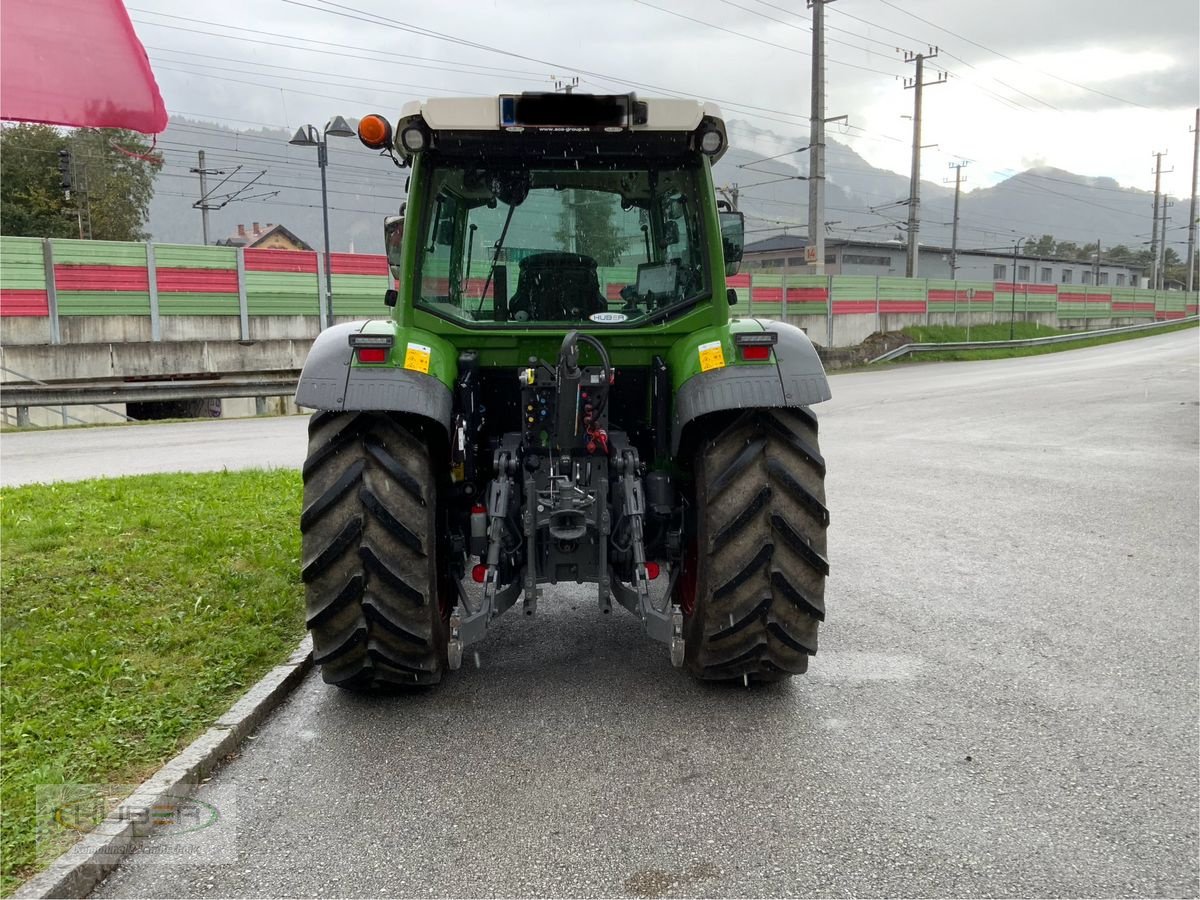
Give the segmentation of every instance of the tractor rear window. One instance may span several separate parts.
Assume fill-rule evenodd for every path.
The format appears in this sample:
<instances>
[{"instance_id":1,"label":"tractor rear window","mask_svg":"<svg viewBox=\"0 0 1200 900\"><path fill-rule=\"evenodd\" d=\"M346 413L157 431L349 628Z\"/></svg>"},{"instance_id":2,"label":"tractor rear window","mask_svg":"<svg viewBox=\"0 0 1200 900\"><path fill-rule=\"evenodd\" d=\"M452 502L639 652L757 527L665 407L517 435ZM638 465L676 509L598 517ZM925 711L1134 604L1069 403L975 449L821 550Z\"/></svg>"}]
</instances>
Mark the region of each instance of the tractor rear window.
<instances>
[{"instance_id":1,"label":"tractor rear window","mask_svg":"<svg viewBox=\"0 0 1200 900\"><path fill-rule=\"evenodd\" d=\"M663 170L604 168L527 169L440 167L431 172L420 254L417 306L454 320L493 324L631 323L691 301L709 290L703 225L704 205L698 192L700 171L692 167Z\"/></svg>"}]
</instances>

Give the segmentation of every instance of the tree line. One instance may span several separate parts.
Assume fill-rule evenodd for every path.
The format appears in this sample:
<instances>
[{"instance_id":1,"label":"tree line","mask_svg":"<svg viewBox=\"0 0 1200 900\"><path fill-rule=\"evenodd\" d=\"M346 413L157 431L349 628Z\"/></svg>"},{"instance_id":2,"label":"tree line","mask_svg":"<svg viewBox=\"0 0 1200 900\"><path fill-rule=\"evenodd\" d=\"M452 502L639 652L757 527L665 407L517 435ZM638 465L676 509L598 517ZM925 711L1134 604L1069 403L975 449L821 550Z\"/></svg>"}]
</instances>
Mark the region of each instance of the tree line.
<instances>
[{"instance_id":1,"label":"tree line","mask_svg":"<svg viewBox=\"0 0 1200 900\"><path fill-rule=\"evenodd\" d=\"M0 129L0 233L8 235L124 241L147 240L144 227L162 155L153 152L143 135L128 130L84 128L68 130L42 124L12 124Z\"/></svg>"},{"instance_id":2,"label":"tree line","mask_svg":"<svg viewBox=\"0 0 1200 900\"><path fill-rule=\"evenodd\" d=\"M1149 272L1154 260L1149 246L1133 249L1123 243L1105 247L1096 242L1081 244L1067 240L1059 240L1047 233L1037 237L1028 237L1023 246L1023 252L1029 255L1078 260L1095 260L1099 252L1101 262L1141 265ZM1164 256L1165 264L1164 271L1167 281L1186 282L1186 262L1174 248L1167 246Z\"/></svg>"}]
</instances>

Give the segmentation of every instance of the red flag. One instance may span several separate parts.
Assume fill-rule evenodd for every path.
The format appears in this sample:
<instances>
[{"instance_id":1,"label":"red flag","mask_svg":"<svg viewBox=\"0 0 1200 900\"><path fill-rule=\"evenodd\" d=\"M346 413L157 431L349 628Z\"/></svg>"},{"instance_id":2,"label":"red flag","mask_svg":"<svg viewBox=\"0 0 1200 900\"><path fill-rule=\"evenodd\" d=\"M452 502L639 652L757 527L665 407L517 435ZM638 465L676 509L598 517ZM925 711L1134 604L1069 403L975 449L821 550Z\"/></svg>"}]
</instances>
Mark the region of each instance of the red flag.
<instances>
[{"instance_id":1,"label":"red flag","mask_svg":"<svg viewBox=\"0 0 1200 900\"><path fill-rule=\"evenodd\" d=\"M0 119L73 126L125 128L145 133L159 133L167 126L167 112L143 47L136 34L121 0L3 0L0 34Z\"/></svg>"}]
</instances>

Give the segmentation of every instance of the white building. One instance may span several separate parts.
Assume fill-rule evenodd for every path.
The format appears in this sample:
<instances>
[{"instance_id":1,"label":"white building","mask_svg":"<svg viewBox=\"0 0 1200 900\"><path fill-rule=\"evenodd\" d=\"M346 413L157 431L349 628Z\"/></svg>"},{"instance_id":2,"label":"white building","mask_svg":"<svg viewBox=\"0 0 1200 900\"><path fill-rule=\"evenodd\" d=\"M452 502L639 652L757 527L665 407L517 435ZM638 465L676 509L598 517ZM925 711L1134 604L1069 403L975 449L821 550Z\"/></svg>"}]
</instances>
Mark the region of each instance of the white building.
<instances>
[{"instance_id":1,"label":"white building","mask_svg":"<svg viewBox=\"0 0 1200 900\"><path fill-rule=\"evenodd\" d=\"M1012 254L995 251L959 249L956 269L951 275L951 249L923 245L919 248L918 277L967 281L1004 282L1014 279L1020 283L1144 287L1143 269L1138 265L1105 261L1067 259L1021 254L1014 259ZM865 276L905 276L906 248L900 241L825 240L825 274ZM805 238L791 235L779 235L745 245L743 271L779 269L806 272L804 257Z\"/></svg>"}]
</instances>

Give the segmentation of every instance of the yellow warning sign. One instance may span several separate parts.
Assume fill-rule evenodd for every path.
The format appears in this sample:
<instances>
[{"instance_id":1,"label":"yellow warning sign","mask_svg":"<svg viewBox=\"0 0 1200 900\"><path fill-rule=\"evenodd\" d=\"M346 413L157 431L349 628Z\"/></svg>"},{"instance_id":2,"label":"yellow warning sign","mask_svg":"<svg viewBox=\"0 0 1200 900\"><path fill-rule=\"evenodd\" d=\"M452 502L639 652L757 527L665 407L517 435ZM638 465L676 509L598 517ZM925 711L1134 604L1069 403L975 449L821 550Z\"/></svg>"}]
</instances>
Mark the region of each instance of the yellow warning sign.
<instances>
[{"instance_id":1,"label":"yellow warning sign","mask_svg":"<svg viewBox=\"0 0 1200 900\"><path fill-rule=\"evenodd\" d=\"M700 366L703 372L724 367L726 366L720 341L713 341L699 345L698 349Z\"/></svg>"},{"instance_id":2,"label":"yellow warning sign","mask_svg":"<svg viewBox=\"0 0 1200 900\"><path fill-rule=\"evenodd\" d=\"M404 368L428 374L430 365L431 353L431 347L415 343L408 343L404 363Z\"/></svg>"}]
</instances>

